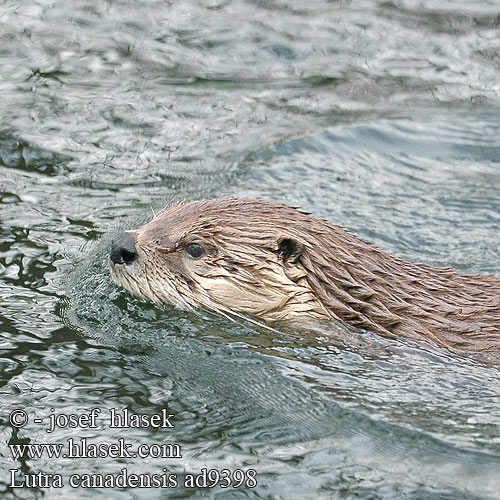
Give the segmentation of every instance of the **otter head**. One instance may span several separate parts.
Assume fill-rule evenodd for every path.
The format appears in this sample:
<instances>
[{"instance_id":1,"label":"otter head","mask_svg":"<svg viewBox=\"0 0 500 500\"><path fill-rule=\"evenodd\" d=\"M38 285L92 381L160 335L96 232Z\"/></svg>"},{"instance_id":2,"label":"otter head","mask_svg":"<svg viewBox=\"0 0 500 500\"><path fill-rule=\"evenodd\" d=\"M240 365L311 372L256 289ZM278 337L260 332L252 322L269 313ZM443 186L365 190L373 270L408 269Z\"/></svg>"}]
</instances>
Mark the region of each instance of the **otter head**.
<instances>
[{"instance_id":1,"label":"otter head","mask_svg":"<svg viewBox=\"0 0 500 500\"><path fill-rule=\"evenodd\" d=\"M181 309L202 307L215 311L246 313L266 319L276 320L301 315L323 316L328 315L308 284L306 272L301 262L307 252L308 242L302 238L301 232L308 222L307 215L284 205L263 201L225 198L168 205L148 223L136 230L123 233L114 240L110 253L110 271L114 281L136 295L160 303L169 303Z\"/></svg>"}]
</instances>

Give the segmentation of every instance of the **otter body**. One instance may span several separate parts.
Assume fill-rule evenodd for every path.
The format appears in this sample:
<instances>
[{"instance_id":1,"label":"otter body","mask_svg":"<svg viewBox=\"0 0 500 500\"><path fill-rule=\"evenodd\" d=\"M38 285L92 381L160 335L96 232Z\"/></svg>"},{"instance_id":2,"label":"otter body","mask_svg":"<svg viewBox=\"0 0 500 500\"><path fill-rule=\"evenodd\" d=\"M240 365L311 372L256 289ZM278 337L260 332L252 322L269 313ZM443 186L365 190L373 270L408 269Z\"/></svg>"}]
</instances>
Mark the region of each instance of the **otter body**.
<instances>
[{"instance_id":1,"label":"otter body","mask_svg":"<svg viewBox=\"0 0 500 500\"><path fill-rule=\"evenodd\" d=\"M302 318L333 319L390 337L401 336L432 341L437 344L465 351L500 351L500 276L461 274L452 269L413 263L391 255L336 226L286 205L265 201L234 198L173 203L158 213L151 221L135 231L127 231L114 241L110 254L110 268L113 279L132 293L156 302L170 303L184 309L202 307L215 311L251 314L266 320L285 320Z\"/></svg>"}]
</instances>

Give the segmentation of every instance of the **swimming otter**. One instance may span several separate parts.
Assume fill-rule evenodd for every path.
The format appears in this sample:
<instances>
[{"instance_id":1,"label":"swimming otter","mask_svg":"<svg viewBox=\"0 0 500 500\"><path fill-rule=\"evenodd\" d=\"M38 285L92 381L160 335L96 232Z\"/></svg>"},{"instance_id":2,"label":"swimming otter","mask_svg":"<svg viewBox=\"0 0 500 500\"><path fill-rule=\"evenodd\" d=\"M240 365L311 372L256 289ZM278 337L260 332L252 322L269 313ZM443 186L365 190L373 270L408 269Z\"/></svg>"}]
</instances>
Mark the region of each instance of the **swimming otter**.
<instances>
[{"instance_id":1,"label":"swimming otter","mask_svg":"<svg viewBox=\"0 0 500 500\"><path fill-rule=\"evenodd\" d=\"M123 233L113 242L110 253L110 270L114 281L136 295L158 302L167 302L184 309L203 307L214 311L246 313L268 320L285 320L303 317L320 319L329 318L390 337L401 336L427 340L456 349L470 351L500 351L500 277L491 275L465 275L450 269L415 263L393 256L337 226L285 205L267 201L233 198L174 203L163 209L148 223L136 230Z\"/></svg>"}]
</instances>

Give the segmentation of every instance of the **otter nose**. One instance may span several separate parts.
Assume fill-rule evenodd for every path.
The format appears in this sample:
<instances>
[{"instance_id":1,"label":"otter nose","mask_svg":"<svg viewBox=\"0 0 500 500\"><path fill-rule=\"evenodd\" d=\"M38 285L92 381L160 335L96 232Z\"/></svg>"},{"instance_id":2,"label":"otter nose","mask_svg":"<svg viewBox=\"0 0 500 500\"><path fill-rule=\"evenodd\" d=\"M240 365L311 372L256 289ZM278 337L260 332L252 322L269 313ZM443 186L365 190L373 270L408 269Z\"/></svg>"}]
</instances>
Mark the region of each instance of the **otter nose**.
<instances>
[{"instance_id":1,"label":"otter nose","mask_svg":"<svg viewBox=\"0 0 500 500\"><path fill-rule=\"evenodd\" d=\"M135 247L135 234L132 232L124 232L117 236L113 241L111 245L110 252L110 260L115 264L128 264L132 263L135 259L137 255Z\"/></svg>"}]
</instances>

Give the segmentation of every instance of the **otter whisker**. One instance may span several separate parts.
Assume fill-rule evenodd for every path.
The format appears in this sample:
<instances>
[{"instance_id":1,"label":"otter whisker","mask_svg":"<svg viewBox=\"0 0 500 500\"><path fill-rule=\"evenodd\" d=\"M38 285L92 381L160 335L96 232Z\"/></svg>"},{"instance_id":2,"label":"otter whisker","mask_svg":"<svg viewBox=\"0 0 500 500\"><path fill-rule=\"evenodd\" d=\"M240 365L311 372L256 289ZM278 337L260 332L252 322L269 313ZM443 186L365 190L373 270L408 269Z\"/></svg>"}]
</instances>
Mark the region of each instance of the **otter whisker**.
<instances>
[{"instance_id":1,"label":"otter whisker","mask_svg":"<svg viewBox=\"0 0 500 500\"><path fill-rule=\"evenodd\" d=\"M280 335L283 333L280 331L256 320L243 314L238 313L234 311L224 308L217 307L219 308L213 309L227 319L237 324L237 321L230 316L235 316L239 319L244 320L242 321L247 321L259 327Z\"/></svg>"},{"instance_id":2,"label":"otter whisker","mask_svg":"<svg viewBox=\"0 0 500 500\"><path fill-rule=\"evenodd\" d=\"M157 250L158 251L161 253L166 254L174 252L177 250L177 247L175 246L171 247L158 247Z\"/></svg>"}]
</instances>

